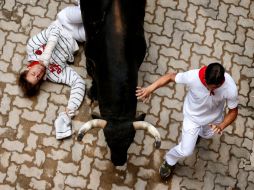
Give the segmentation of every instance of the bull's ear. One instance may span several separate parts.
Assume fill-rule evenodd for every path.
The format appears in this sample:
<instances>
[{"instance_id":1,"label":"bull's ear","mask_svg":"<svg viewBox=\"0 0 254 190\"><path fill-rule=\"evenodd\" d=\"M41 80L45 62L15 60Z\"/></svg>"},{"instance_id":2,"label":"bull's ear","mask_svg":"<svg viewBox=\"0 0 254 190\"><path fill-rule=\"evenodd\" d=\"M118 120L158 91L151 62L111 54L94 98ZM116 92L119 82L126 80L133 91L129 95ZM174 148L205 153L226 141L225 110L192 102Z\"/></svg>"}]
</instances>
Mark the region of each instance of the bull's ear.
<instances>
[{"instance_id":1,"label":"bull's ear","mask_svg":"<svg viewBox=\"0 0 254 190\"><path fill-rule=\"evenodd\" d=\"M144 121L144 120L146 116L146 114L144 113L135 118L135 121Z\"/></svg>"},{"instance_id":2,"label":"bull's ear","mask_svg":"<svg viewBox=\"0 0 254 190\"><path fill-rule=\"evenodd\" d=\"M92 113L91 116L93 119L102 119L102 117L101 116L94 113Z\"/></svg>"}]
</instances>

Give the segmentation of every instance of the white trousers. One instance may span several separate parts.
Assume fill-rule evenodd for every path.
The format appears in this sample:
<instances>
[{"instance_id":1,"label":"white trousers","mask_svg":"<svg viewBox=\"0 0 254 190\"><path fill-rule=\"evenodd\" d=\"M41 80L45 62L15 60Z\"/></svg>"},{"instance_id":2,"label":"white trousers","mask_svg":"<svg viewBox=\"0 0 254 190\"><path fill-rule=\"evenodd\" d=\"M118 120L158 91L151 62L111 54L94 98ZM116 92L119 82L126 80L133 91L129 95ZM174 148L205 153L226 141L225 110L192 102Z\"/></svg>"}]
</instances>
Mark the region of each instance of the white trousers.
<instances>
[{"instance_id":1,"label":"white trousers","mask_svg":"<svg viewBox=\"0 0 254 190\"><path fill-rule=\"evenodd\" d=\"M71 7L67 7L60 11L57 15L57 19L67 31L71 34L74 39L80 42L84 42L86 39L85 31L84 28L82 20L81 11L79 6L69 6Z\"/></svg>"},{"instance_id":2,"label":"white trousers","mask_svg":"<svg viewBox=\"0 0 254 190\"><path fill-rule=\"evenodd\" d=\"M168 164L171 165L175 165L179 159L185 157L189 156L193 153L196 143L198 136L200 136L206 139L207 139L211 138L214 134L210 126L208 125L201 126L193 122L187 118L185 117L183 121L183 124L182 135L180 143L171 149L167 152L165 158ZM213 122L213 124L217 124L221 122L222 118L220 120Z\"/></svg>"}]
</instances>

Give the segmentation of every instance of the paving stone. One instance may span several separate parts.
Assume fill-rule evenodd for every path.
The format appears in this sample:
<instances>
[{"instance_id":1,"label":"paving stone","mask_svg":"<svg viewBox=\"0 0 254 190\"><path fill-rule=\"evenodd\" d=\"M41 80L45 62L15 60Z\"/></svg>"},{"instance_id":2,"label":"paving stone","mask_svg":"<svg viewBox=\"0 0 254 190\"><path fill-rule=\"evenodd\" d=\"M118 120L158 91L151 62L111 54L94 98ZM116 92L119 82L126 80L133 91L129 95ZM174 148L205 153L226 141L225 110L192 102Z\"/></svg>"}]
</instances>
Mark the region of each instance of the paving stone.
<instances>
[{"instance_id":1,"label":"paving stone","mask_svg":"<svg viewBox=\"0 0 254 190\"><path fill-rule=\"evenodd\" d=\"M19 167L12 163L9 167L7 173L6 180L12 184L17 180L17 171Z\"/></svg>"},{"instance_id":2,"label":"paving stone","mask_svg":"<svg viewBox=\"0 0 254 190\"><path fill-rule=\"evenodd\" d=\"M14 107L12 111L9 112L10 119L7 123L6 125L11 127L13 129L17 129L17 127L20 121L21 110L17 109Z\"/></svg>"},{"instance_id":3,"label":"paving stone","mask_svg":"<svg viewBox=\"0 0 254 190\"><path fill-rule=\"evenodd\" d=\"M91 170L91 164L93 160L93 159L88 157L85 155L82 159L80 166L80 168L79 173L84 176L87 177Z\"/></svg>"},{"instance_id":4,"label":"paving stone","mask_svg":"<svg viewBox=\"0 0 254 190\"><path fill-rule=\"evenodd\" d=\"M215 43L213 45L214 50L212 54L213 56L219 59L220 59L223 53L223 49L224 43L219 40L215 40Z\"/></svg>"},{"instance_id":5,"label":"paving stone","mask_svg":"<svg viewBox=\"0 0 254 190\"><path fill-rule=\"evenodd\" d=\"M4 183L3 182L7 174L5 173L0 172L0 183Z\"/></svg>"},{"instance_id":6,"label":"paving stone","mask_svg":"<svg viewBox=\"0 0 254 190\"><path fill-rule=\"evenodd\" d=\"M90 181L87 187L91 189L97 189L99 187L100 181L100 177L102 173L100 171L93 169L92 170L92 171L90 175Z\"/></svg>"},{"instance_id":7,"label":"paving stone","mask_svg":"<svg viewBox=\"0 0 254 190\"><path fill-rule=\"evenodd\" d=\"M154 34L152 34L151 41L152 42L153 42L157 44L166 45L164 46L169 47L170 44L172 40L173 39L169 38L166 34L166 36Z\"/></svg>"},{"instance_id":8,"label":"paving stone","mask_svg":"<svg viewBox=\"0 0 254 190\"><path fill-rule=\"evenodd\" d=\"M216 163L209 161L207 165L207 169L212 173L220 173L221 175L225 175L227 173L228 167L223 165L220 163Z\"/></svg>"},{"instance_id":9,"label":"paving stone","mask_svg":"<svg viewBox=\"0 0 254 190\"><path fill-rule=\"evenodd\" d=\"M205 175L205 171L204 168L206 168L207 162L202 160L197 160L196 164L195 165L195 172L193 176L193 177L199 179L197 180L202 181Z\"/></svg>"},{"instance_id":10,"label":"paving stone","mask_svg":"<svg viewBox=\"0 0 254 190\"><path fill-rule=\"evenodd\" d=\"M38 180L34 178L32 178L30 183L29 186L35 189L46 189L51 187L51 186L47 181L43 180Z\"/></svg>"},{"instance_id":11,"label":"paving stone","mask_svg":"<svg viewBox=\"0 0 254 190\"><path fill-rule=\"evenodd\" d=\"M166 56L169 57L173 57L177 59L178 59L180 53L179 50L178 50L174 48L172 48L162 47L160 51L161 54ZM163 74L165 74L164 72ZM166 65L165 66L166 68ZM165 73L165 70L164 71Z\"/></svg>"},{"instance_id":12,"label":"paving stone","mask_svg":"<svg viewBox=\"0 0 254 190\"><path fill-rule=\"evenodd\" d=\"M195 171L191 168L183 166L176 165L176 167L174 171L174 174L175 172L178 176L182 176L189 177L193 176L194 172ZM185 179L187 179L186 177Z\"/></svg>"},{"instance_id":13,"label":"paving stone","mask_svg":"<svg viewBox=\"0 0 254 190\"><path fill-rule=\"evenodd\" d=\"M212 52L212 49L206 46L202 46L195 44L194 45L192 51L196 52L198 54L210 56Z\"/></svg>"},{"instance_id":14,"label":"paving stone","mask_svg":"<svg viewBox=\"0 0 254 190\"><path fill-rule=\"evenodd\" d=\"M36 133L40 134L44 134L49 135L51 133L52 129L52 127L45 124L39 125L41 124L35 124L30 130Z\"/></svg>"},{"instance_id":15,"label":"paving stone","mask_svg":"<svg viewBox=\"0 0 254 190\"><path fill-rule=\"evenodd\" d=\"M55 19L56 15L56 13L58 12L57 9L58 5L59 7L59 2L55 1L49 1L51 2L47 5L51 8L47 10L46 16L52 19Z\"/></svg>"},{"instance_id":16,"label":"paving stone","mask_svg":"<svg viewBox=\"0 0 254 190\"><path fill-rule=\"evenodd\" d=\"M46 157L48 157L54 160L61 160L65 158L66 156L67 158L68 152L63 150L59 150L57 151L52 149L50 153L46 155L48 156Z\"/></svg>"},{"instance_id":17,"label":"paving stone","mask_svg":"<svg viewBox=\"0 0 254 190\"><path fill-rule=\"evenodd\" d=\"M237 25L238 18L235 16L230 14L227 19L227 22L226 31L231 32L229 33L234 34L236 33Z\"/></svg>"},{"instance_id":18,"label":"paving stone","mask_svg":"<svg viewBox=\"0 0 254 190\"><path fill-rule=\"evenodd\" d=\"M207 29L206 27L205 35L205 39L204 44L210 47L212 46L215 40L214 38L215 32L216 31L212 29L208 27ZM204 33L204 31L201 32Z\"/></svg>"},{"instance_id":19,"label":"paving stone","mask_svg":"<svg viewBox=\"0 0 254 190\"><path fill-rule=\"evenodd\" d=\"M65 185L66 184L73 188L85 188L87 184L87 180L84 179L80 177L76 177L74 176L68 175L65 181Z\"/></svg>"},{"instance_id":20,"label":"paving stone","mask_svg":"<svg viewBox=\"0 0 254 190\"><path fill-rule=\"evenodd\" d=\"M166 9L159 6L157 7L155 12L156 16L154 20L154 23L159 25L163 25L164 20L165 16L164 17L166 10Z\"/></svg>"},{"instance_id":21,"label":"paving stone","mask_svg":"<svg viewBox=\"0 0 254 190\"><path fill-rule=\"evenodd\" d=\"M219 174L216 176L215 183L218 183L223 186L228 187L234 187L236 183L236 179L229 177L225 176L224 175L222 179L222 176L223 175ZM215 188L217 189L216 186Z\"/></svg>"},{"instance_id":22,"label":"paving stone","mask_svg":"<svg viewBox=\"0 0 254 190\"><path fill-rule=\"evenodd\" d=\"M224 143L221 143L221 146L219 151L220 155L219 160L220 161L225 165L227 165L228 162L230 158L230 152L231 146Z\"/></svg>"},{"instance_id":23,"label":"paving stone","mask_svg":"<svg viewBox=\"0 0 254 190\"><path fill-rule=\"evenodd\" d=\"M45 122L52 125L54 123L54 119L55 121L57 114L56 116L56 112L58 107L53 104L49 104L46 110L46 117L42 120Z\"/></svg>"},{"instance_id":24,"label":"paving stone","mask_svg":"<svg viewBox=\"0 0 254 190\"><path fill-rule=\"evenodd\" d=\"M1 184L0 183L0 188L3 190L14 190L15 188L9 185Z\"/></svg>"},{"instance_id":25,"label":"paving stone","mask_svg":"<svg viewBox=\"0 0 254 190\"><path fill-rule=\"evenodd\" d=\"M239 94L239 114L237 120L226 129L222 136L214 136L212 140L201 140L191 156L180 160L172 179L164 183L160 180L158 169L167 151L178 143L180 138L183 117L182 108L187 89L182 85L176 85L172 83L155 91L152 95L152 99L146 103L138 102L137 109L138 113L147 113L146 120L156 126L161 135L162 143L160 150L153 147L154 138L141 129L137 131L134 141L128 151L128 161L124 166L114 167L110 160L110 151L105 141L103 130L95 130L85 135L82 142L76 142L76 132L83 123L89 119L91 112L99 113L99 105L91 107L83 103L73 122L73 128L74 134L71 138L60 141L55 140L55 131L53 123L59 113L65 109L70 91L69 87L45 81L41 87L39 96L31 100L24 98L17 84L17 74L22 71L27 63L26 52L26 44L28 39L48 26L55 18L58 12L68 6L72 6L77 1L63 0L65 1L10 0L10 2L0 1L0 57L1 61L0 68L0 126L0 189L54 189L58 190L85 189L175 189L214 189L218 190L236 187L249 190L254 188L253 179L254 158L253 133L253 112L252 89L254 85L254 75L252 71L254 51L254 2L250 0L188 0L177 1L169 0L147 1L144 27L147 46L147 53L139 71L138 84L146 87L167 72L182 72L192 69L197 69L211 62L220 62L237 83ZM85 79L87 85L91 87L91 79L87 74L83 44L79 44L81 48L72 67Z\"/></svg>"},{"instance_id":26,"label":"paving stone","mask_svg":"<svg viewBox=\"0 0 254 190\"><path fill-rule=\"evenodd\" d=\"M157 114L159 111L160 107L157 105L160 105L162 101L162 99L160 97L156 96L154 96L151 100L151 104L152 106L150 112L151 113L155 115L157 115Z\"/></svg>"},{"instance_id":27,"label":"paving stone","mask_svg":"<svg viewBox=\"0 0 254 190\"><path fill-rule=\"evenodd\" d=\"M138 178L136 184L134 185L135 189L146 189L147 185L147 181L143 181L142 179Z\"/></svg>"},{"instance_id":28,"label":"paving stone","mask_svg":"<svg viewBox=\"0 0 254 190\"><path fill-rule=\"evenodd\" d=\"M134 142L140 145L141 144L143 144L144 135L145 131L143 130L136 130L136 134L134 138Z\"/></svg>"},{"instance_id":29,"label":"paving stone","mask_svg":"<svg viewBox=\"0 0 254 190\"><path fill-rule=\"evenodd\" d=\"M181 53L180 58L186 60L184 61L188 61L190 59L191 55L191 50L192 44L191 43L183 42L183 44L181 48L182 54Z\"/></svg>"},{"instance_id":30,"label":"paving stone","mask_svg":"<svg viewBox=\"0 0 254 190\"><path fill-rule=\"evenodd\" d=\"M203 184L204 183L197 180L189 180L187 177L186 179L182 181L181 186L183 186L187 187L191 189L202 189Z\"/></svg>"},{"instance_id":31,"label":"paving stone","mask_svg":"<svg viewBox=\"0 0 254 190\"><path fill-rule=\"evenodd\" d=\"M210 150L211 151L205 150L202 148L200 149L199 150L199 154L198 152L199 158L200 156L202 160L203 159L207 161L211 161L216 162L219 155L217 154L219 153L214 152Z\"/></svg>"},{"instance_id":32,"label":"paving stone","mask_svg":"<svg viewBox=\"0 0 254 190\"><path fill-rule=\"evenodd\" d=\"M1 152L1 157L0 161L1 167L6 168L9 166L9 159L11 155L11 153L7 152L3 152L2 154Z\"/></svg>"},{"instance_id":33,"label":"paving stone","mask_svg":"<svg viewBox=\"0 0 254 190\"><path fill-rule=\"evenodd\" d=\"M22 153L20 154L16 152L13 152L10 160L13 162L14 162L19 165L23 164L25 162L32 162L33 158L33 157L28 154Z\"/></svg>"},{"instance_id":34,"label":"paving stone","mask_svg":"<svg viewBox=\"0 0 254 190\"><path fill-rule=\"evenodd\" d=\"M205 174L204 178L204 182L203 189L206 190L213 190L215 185L214 183L215 181L215 174L214 176L211 172L207 171Z\"/></svg>"},{"instance_id":35,"label":"paving stone","mask_svg":"<svg viewBox=\"0 0 254 190\"><path fill-rule=\"evenodd\" d=\"M246 189L246 188L248 184L247 180L246 180L248 177L248 172L243 171L245 170L240 169L238 174L237 177L237 182L236 186L241 189Z\"/></svg>"},{"instance_id":36,"label":"paving stone","mask_svg":"<svg viewBox=\"0 0 254 190\"><path fill-rule=\"evenodd\" d=\"M54 188L58 190L63 189L64 189L65 184L64 183L66 178L67 177L59 172L56 172L56 174L53 180L54 182Z\"/></svg>"},{"instance_id":37,"label":"paving stone","mask_svg":"<svg viewBox=\"0 0 254 190\"><path fill-rule=\"evenodd\" d=\"M51 147L58 148L59 144L59 141L55 141L57 140L53 137L46 137L45 139L44 137L42 144L47 147Z\"/></svg>"},{"instance_id":38,"label":"paving stone","mask_svg":"<svg viewBox=\"0 0 254 190\"><path fill-rule=\"evenodd\" d=\"M156 70L156 74L157 73L162 75L167 73L167 64L159 64ZM169 59L162 56L161 57L158 61L158 62L163 63L168 63L169 61ZM162 50L165 48L161 49Z\"/></svg>"},{"instance_id":39,"label":"paving stone","mask_svg":"<svg viewBox=\"0 0 254 190\"><path fill-rule=\"evenodd\" d=\"M243 158L248 159L250 155L249 151L244 148L239 148L233 145L231 150L229 151L238 158Z\"/></svg>"},{"instance_id":40,"label":"paving stone","mask_svg":"<svg viewBox=\"0 0 254 190\"><path fill-rule=\"evenodd\" d=\"M172 26L174 25L175 21L172 19L167 17L165 18L164 27L162 33L162 34L171 38L171 37L173 33L173 31L174 31ZM171 39L169 40L171 41L173 40ZM167 39L168 42L169 39ZM166 42L162 43L165 44L165 43Z\"/></svg>"},{"instance_id":41,"label":"paving stone","mask_svg":"<svg viewBox=\"0 0 254 190\"><path fill-rule=\"evenodd\" d=\"M182 103L181 102L177 100L167 99L165 98L162 104L162 105L166 106L169 110L174 109L178 110L176 111L181 111L182 107Z\"/></svg>"},{"instance_id":42,"label":"paving stone","mask_svg":"<svg viewBox=\"0 0 254 190\"><path fill-rule=\"evenodd\" d=\"M152 189L157 190L164 190L168 189L168 185L164 184L155 184L152 188Z\"/></svg>"},{"instance_id":43,"label":"paving stone","mask_svg":"<svg viewBox=\"0 0 254 190\"><path fill-rule=\"evenodd\" d=\"M212 19L216 19L217 15L218 15L218 11L217 11L213 9L206 8L204 8L208 6L202 7L204 6L201 6L198 11L198 15L199 14L205 17L211 17Z\"/></svg>"},{"instance_id":44,"label":"paving stone","mask_svg":"<svg viewBox=\"0 0 254 190\"><path fill-rule=\"evenodd\" d=\"M35 156L35 160L34 163L39 167L40 167L44 164L45 160L46 157L44 152L41 150L36 150Z\"/></svg>"},{"instance_id":45,"label":"paving stone","mask_svg":"<svg viewBox=\"0 0 254 190\"><path fill-rule=\"evenodd\" d=\"M72 160L76 162L80 161L80 160L82 157L82 150L84 149L84 145L79 144L75 144L72 148Z\"/></svg>"},{"instance_id":46,"label":"paving stone","mask_svg":"<svg viewBox=\"0 0 254 190\"><path fill-rule=\"evenodd\" d=\"M72 174L76 175L78 170L78 166L77 166L72 163L65 163L61 161L58 161L57 167L57 171L58 171L65 174Z\"/></svg>"},{"instance_id":47,"label":"paving stone","mask_svg":"<svg viewBox=\"0 0 254 190\"><path fill-rule=\"evenodd\" d=\"M254 187L254 183L248 183L247 189L245 190L252 190Z\"/></svg>"},{"instance_id":48,"label":"paving stone","mask_svg":"<svg viewBox=\"0 0 254 190\"><path fill-rule=\"evenodd\" d=\"M24 144L18 141L11 141L5 138L3 142L2 147L9 151L15 151L22 152L24 147Z\"/></svg>"},{"instance_id":49,"label":"paving stone","mask_svg":"<svg viewBox=\"0 0 254 190\"><path fill-rule=\"evenodd\" d=\"M144 141L143 140L144 144L144 147L142 152L141 153L148 156L152 154L150 153L152 153L154 148L153 143L153 139L155 139L151 137L147 135L146 134Z\"/></svg>"},{"instance_id":50,"label":"paving stone","mask_svg":"<svg viewBox=\"0 0 254 190\"><path fill-rule=\"evenodd\" d=\"M183 121L183 117L182 112L179 112L175 110L173 110L172 113L171 118L177 121Z\"/></svg>"},{"instance_id":51,"label":"paving stone","mask_svg":"<svg viewBox=\"0 0 254 190\"><path fill-rule=\"evenodd\" d=\"M142 167L140 167L138 172L137 175L138 176L142 178L143 179L147 179L147 180L152 178L152 177L156 175L155 171L151 169L146 169Z\"/></svg>"},{"instance_id":52,"label":"paving stone","mask_svg":"<svg viewBox=\"0 0 254 190\"><path fill-rule=\"evenodd\" d=\"M218 19L219 19L225 22L228 16L228 13L229 5L222 2L220 2L219 11L217 18Z\"/></svg>"},{"instance_id":53,"label":"paving stone","mask_svg":"<svg viewBox=\"0 0 254 190\"><path fill-rule=\"evenodd\" d=\"M128 153L137 155L137 156L141 154L142 146L140 146L134 143L132 143L129 148L128 151Z\"/></svg>"},{"instance_id":54,"label":"paving stone","mask_svg":"<svg viewBox=\"0 0 254 190\"><path fill-rule=\"evenodd\" d=\"M129 162L136 166L143 166L147 165L149 161L148 158L146 158L142 156L138 155L140 156L136 156L132 155L133 156L130 156Z\"/></svg>"},{"instance_id":55,"label":"paving stone","mask_svg":"<svg viewBox=\"0 0 254 190\"><path fill-rule=\"evenodd\" d=\"M226 42L224 48L226 50L230 52L231 52L241 55L243 54L244 48L236 44L233 44Z\"/></svg>"},{"instance_id":56,"label":"paving stone","mask_svg":"<svg viewBox=\"0 0 254 190\"><path fill-rule=\"evenodd\" d=\"M237 172L238 174L239 167L240 159L239 159L235 157L231 157L229 163L229 172L230 176L233 176L231 177L236 178Z\"/></svg>"},{"instance_id":57,"label":"paving stone","mask_svg":"<svg viewBox=\"0 0 254 190\"><path fill-rule=\"evenodd\" d=\"M22 165L20 168L20 174L22 174L26 176L27 177L34 177L38 179L40 179L41 176L43 172L43 169L41 169L34 167L27 167L26 165Z\"/></svg>"},{"instance_id":58,"label":"paving stone","mask_svg":"<svg viewBox=\"0 0 254 190\"><path fill-rule=\"evenodd\" d=\"M124 186L113 184L112 183L112 188L110 189L115 190L119 190L117 189L125 190L129 190L133 189L126 186Z\"/></svg>"},{"instance_id":59,"label":"paving stone","mask_svg":"<svg viewBox=\"0 0 254 190\"><path fill-rule=\"evenodd\" d=\"M18 96L16 96L13 102L13 106L14 105L20 108L26 108L31 109L33 102L33 101L27 98L22 98Z\"/></svg>"}]
</instances>

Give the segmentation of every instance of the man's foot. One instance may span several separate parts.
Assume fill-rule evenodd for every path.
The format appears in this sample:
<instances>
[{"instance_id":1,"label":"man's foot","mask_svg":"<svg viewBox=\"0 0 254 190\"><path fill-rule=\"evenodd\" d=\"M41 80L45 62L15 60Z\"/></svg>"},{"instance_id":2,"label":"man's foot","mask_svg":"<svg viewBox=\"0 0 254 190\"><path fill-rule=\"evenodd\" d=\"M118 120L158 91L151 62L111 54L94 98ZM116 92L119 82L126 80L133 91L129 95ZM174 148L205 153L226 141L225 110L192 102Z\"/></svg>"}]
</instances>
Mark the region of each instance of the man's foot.
<instances>
[{"instance_id":1,"label":"man's foot","mask_svg":"<svg viewBox=\"0 0 254 190\"><path fill-rule=\"evenodd\" d=\"M167 180L171 174L174 168L174 166L169 165L165 160L160 167L159 171L161 179L163 180Z\"/></svg>"},{"instance_id":2,"label":"man's foot","mask_svg":"<svg viewBox=\"0 0 254 190\"><path fill-rule=\"evenodd\" d=\"M201 137L199 135L196 142L196 145L199 144L199 143L201 139Z\"/></svg>"}]
</instances>

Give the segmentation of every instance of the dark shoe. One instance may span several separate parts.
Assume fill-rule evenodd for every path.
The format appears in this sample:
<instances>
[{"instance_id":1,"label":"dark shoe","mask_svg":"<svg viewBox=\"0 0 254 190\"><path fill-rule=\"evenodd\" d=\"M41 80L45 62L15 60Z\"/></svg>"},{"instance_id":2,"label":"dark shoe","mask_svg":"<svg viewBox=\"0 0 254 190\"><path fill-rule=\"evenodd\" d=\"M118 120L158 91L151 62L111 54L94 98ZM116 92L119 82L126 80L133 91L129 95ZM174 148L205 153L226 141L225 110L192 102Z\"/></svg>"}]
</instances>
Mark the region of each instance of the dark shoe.
<instances>
[{"instance_id":1,"label":"dark shoe","mask_svg":"<svg viewBox=\"0 0 254 190\"><path fill-rule=\"evenodd\" d=\"M196 142L196 145L199 144L199 143L201 139L201 137L199 135Z\"/></svg>"},{"instance_id":2,"label":"dark shoe","mask_svg":"<svg viewBox=\"0 0 254 190\"><path fill-rule=\"evenodd\" d=\"M174 166L169 165L165 160L160 167L159 171L161 179L163 180L167 180L171 174L174 168Z\"/></svg>"}]
</instances>

